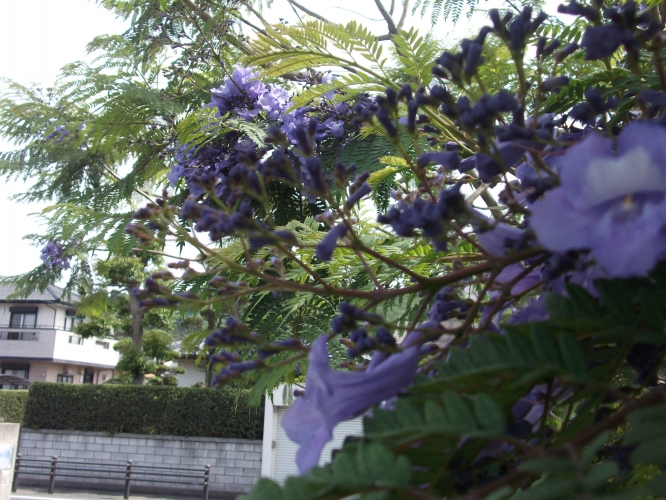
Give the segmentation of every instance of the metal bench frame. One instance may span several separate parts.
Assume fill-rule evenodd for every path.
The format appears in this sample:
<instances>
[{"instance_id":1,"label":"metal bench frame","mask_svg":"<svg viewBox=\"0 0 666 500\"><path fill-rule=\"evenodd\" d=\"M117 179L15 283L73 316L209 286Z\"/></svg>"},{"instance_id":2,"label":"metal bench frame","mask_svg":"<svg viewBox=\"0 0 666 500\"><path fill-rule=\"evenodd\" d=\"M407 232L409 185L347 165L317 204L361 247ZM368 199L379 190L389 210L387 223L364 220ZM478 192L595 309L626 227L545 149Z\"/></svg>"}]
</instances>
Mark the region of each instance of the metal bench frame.
<instances>
[{"instance_id":1,"label":"metal bench frame","mask_svg":"<svg viewBox=\"0 0 666 500\"><path fill-rule=\"evenodd\" d=\"M140 481L148 481L161 484L201 485L201 471L194 468L170 467L141 464L136 464L130 459L126 463L115 462L108 462L96 463L72 460L59 460L55 455L50 459L23 458L21 454L17 454L12 485L12 492L17 492L18 478L21 472L34 475L43 475L49 477L48 494L54 494L56 477L61 478L91 478L124 480L124 499L130 499L131 480ZM210 465L205 465L203 472L203 500L208 500L209 493ZM153 476L165 476L178 479L158 479ZM104 475L95 475L95 473L104 473Z\"/></svg>"}]
</instances>

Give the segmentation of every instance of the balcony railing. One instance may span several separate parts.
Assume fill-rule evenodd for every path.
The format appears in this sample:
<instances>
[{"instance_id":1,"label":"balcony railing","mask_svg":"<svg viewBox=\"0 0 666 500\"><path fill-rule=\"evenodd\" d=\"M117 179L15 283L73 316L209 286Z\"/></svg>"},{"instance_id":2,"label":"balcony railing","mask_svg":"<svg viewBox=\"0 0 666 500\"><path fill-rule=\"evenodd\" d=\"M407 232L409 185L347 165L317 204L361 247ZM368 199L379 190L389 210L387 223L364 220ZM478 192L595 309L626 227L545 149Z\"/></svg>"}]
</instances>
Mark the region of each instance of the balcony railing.
<instances>
[{"instance_id":1,"label":"balcony railing","mask_svg":"<svg viewBox=\"0 0 666 500\"><path fill-rule=\"evenodd\" d=\"M5 340L35 341L39 341L40 332L36 332L20 331L0 331L0 341Z\"/></svg>"},{"instance_id":2,"label":"balcony railing","mask_svg":"<svg viewBox=\"0 0 666 500\"><path fill-rule=\"evenodd\" d=\"M28 330L56 330L60 331L73 332L73 330L66 329L61 326L52 325L48 325L22 326L14 326L4 323L6 324L0 324L0 329L4 329L19 330L23 331Z\"/></svg>"}]
</instances>

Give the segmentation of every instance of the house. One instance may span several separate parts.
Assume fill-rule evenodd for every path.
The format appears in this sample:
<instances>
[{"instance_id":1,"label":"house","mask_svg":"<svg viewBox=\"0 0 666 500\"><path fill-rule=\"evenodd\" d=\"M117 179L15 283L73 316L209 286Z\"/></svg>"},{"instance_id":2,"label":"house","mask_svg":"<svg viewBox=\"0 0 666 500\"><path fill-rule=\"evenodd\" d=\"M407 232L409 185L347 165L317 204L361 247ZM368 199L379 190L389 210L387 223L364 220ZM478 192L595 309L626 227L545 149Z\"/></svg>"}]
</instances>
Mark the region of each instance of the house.
<instances>
[{"instance_id":1,"label":"house","mask_svg":"<svg viewBox=\"0 0 666 500\"><path fill-rule=\"evenodd\" d=\"M196 353L187 353L182 350L182 341L177 341L170 346L172 350L176 351L178 354L177 358L170 362L170 365L174 365L185 369L185 373L175 375L178 379L178 386L183 387L190 387L200 383L206 384L206 377L207 363L197 364L196 361L198 357Z\"/></svg>"},{"instance_id":2,"label":"house","mask_svg":"<svg viewBox=\"0 0 666 500\"><path fill-rule=\"evenodd\" d=\"M114 376L114 370L120 355L112 348L116 341L112 339L101 340L93 338L85 339L74 333L74 326L82 320L76 316L76 307L73 303L78 298L74 293L70 301L64 298L63 289L50 284L43 292L35 291L24 299L9 299L14 289L10 286L0 285L0 370L3 375L12 375L22 377L32 382L41 381L79 384L83 383L100 384ZM25 387L18 384L2 384L1 389L16 389Z\"/></svg>"}]
</instances>

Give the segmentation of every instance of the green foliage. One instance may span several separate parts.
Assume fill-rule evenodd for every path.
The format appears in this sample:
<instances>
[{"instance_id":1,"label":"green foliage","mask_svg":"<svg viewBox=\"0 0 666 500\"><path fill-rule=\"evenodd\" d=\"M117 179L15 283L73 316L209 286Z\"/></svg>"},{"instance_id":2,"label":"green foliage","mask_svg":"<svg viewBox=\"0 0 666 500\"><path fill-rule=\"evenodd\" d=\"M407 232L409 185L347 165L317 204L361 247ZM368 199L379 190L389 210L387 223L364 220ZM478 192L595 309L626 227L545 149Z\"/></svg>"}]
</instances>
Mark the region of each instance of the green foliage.
<instances>
[{"instance_id":1,"label":"green foliage","mask_svg":"<svg viewBox=\"0 0 666 500\"><path fill-rule=\"evenodd\" d=\"M249 407L247 394L223 390L192 388L114 385L74 385L47 383L35 383L30 387L23 425L30 428L144 434L252 439L261 439L263 428L263 407Z\"/></svg>"},{"instance_id":2,"label":"green foliage","mask_svg":"<svg viewBox=\"0 0 666 500\"><path fill-rule=\"evenodd\" d=\"M666 496L666 484L654 467L666 463L666 448L660 437L666 414L663 391L647 392L638 383L616 376L633 370L623 356L633 346L661 345L664 341L666 282L662 265L647 279L595 281L601 297L597 298L576 284L566 284L567 295L549 294L544 298L551 319L538 322L503 326L505 333L472 336L465 345L449 347L446 359L432 364L427 377L422 374L389 410L374 408L371 416L365 416L363 438L348 438L330 465L312 470L307 476L289 479L282 489L265 479L244 499L280 500L298 494L298 498L335 499L363 491L360 498L412 498L413 484L429 484L425 499L455 496L464 476L466 487L478 487L508 476L517 478L513 486L498 487L490 498L559 499L583 496L595 499L661 497ZM547 408L532 427L523 430L523 438L536 444L517 449L510 454L497 451L500 443L516 444L514 407L541 383ZM632 468L625 468L617 450L628 446ZM501 465L485 466L494 462L477 458L486 453ZM622 407L622 413L608 420L603 419ZM658 369L657 363L651 367L653 375ZM616 378L618 385L605 385ZM550 436L540 443L541 435Z\"/></svg>"},{"instance_id":3,"label":"green foliage","mask_svg":"<svg viewBox=\"0 0 666 500\"><path fill-rule=\"evenodd\" d=\"M136 285L142 282L146 278L146 273L144 269L146 265L141 259L134 257L112 257L105 261L98 261L96 265L97 272L104 278L108 280L111 285L119 286Z\"/></svg>"},{"instance_id":4,"label":"green foliage","mask_svg":"<svg viewBox=\"0 0 666 500\"><path fill-rule=\"evenodd\" d=\"M5 423L16 423L23 424L25 411L29 391L25 390L0 390L0 418L3 418Z\"/></svg>"}]
</instances>

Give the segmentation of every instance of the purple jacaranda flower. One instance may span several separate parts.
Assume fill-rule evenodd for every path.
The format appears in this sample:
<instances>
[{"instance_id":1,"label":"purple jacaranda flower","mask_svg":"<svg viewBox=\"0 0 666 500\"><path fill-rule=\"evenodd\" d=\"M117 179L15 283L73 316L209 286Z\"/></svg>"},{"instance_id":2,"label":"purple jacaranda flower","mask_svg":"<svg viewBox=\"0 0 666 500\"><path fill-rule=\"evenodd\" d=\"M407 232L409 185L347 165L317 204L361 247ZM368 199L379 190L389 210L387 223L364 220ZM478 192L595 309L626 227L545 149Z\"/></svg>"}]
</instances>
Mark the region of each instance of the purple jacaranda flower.
<instances>
[{"instance_id":1,"label":"purple jacaranda flower","mask_svg":"<svg viewBox=\"0 0 666 500\"><path fill-rule=\"evenodd\" d=\"M548 192L531 206L532 213L530 224L541 244L552 251L590 250L593 258L613 277L627 277L645 275L666 253L666 136L666 129L650 122L637 122L627 126L615 140L592 133L564 153L560 162L561 186Z\"/></svg>"},{"instance_id":2,"label":"purple jacaranda flower","mask_svg":"<svg viewBox=\"0 0 666 500\"><path fill-rule=\"evenodd\" d=\"M507 320L507 324L514 324L532 322L544 321L549 319L548 313L545 304L544 294L536 298L531 298L529 301L527 306L516 312Z\"/></svg>"},{"instance_id":3,"label":"purple jacaranda flower","mask_svg":"<svg viewBox=\"0 0 666 500\"><path fill-rule=\"evenodd\" d=\"M333 80L337 78L337 75L334 75L330 73L326 73L322 78L322 84L329 84L333 82ZM331 91L325 94L324 95L325 98L329 100L333 99L335 95L335 91L331 89Z\"/></svg>"},{"instance_id":4,"label":"purple jacaranda flower","mask_svg":"<svg viewBox=\"0 0 666 500\"><path fill-rule=\"evenodd\" d=\"M70 265L69 260L63 256L64 251L61 245L54 241L49 241L46 246L42 249L40 258L44 263L46 267L53 269L69 269Z\"/></svg>"},{"instance_id":5,"label":"purple jacaranda flower","mask_svg":"<svg viewBox=\"0 0 666 500\"><path fill-rule=\"evenodd\" d=\"M517 228L504 223L500 223L495 226L485 231L484 231L477 225L474 226L477 238L485 250L489 253L496 256L506 255L509 250L518 250L525 244L526 236L525 232Z\"/></svg>"},{"instance_id":6,"label":"purple jacaranda flower","mask_svg":"<svg viewBox=\"0 0 666 500\"><path fill-rule=\"evenodd\" d=\"M538 269L534 269L526 273L526 269L521 263L514 263L504 268L495 279L495 283L502 284L510 283L518 278L522 274L524 275L511 286L510 294L515 296L523 293L535 287L541 280L541 274ZM502 303L499 307L496 307L496 301L501 299L502 294L500 291L491 291L489 294L489 304L483 307L482 312L481 324L486 324L488 331L496 332L500 331L500 321L504 312L508 307L506 303ZM489 315L495 311L492 317Z\"/></svg>"},{"instance_id":7,"label":"purple jacaranda flower","mask_svg":"<svg viewBox=\"0 0 666 500\"><path fill-rule=\"evenodd\" d=\"M282 424L287 436L300 446L295 459L300 473L304 474L317 464L323 447L332 437L333 430L340 422L351 419L361 414L370 407L394 396L411 384L418 362L418 355L422 334L416 331L409 334L404 342L405 350L389 356L379 350L373 357L366 371L343 372L330 369L326 335L318 337L313 343L309 357L309 367L306 379L305 395L296 399L285 415Z\"/></svg>"}]
</instances>

